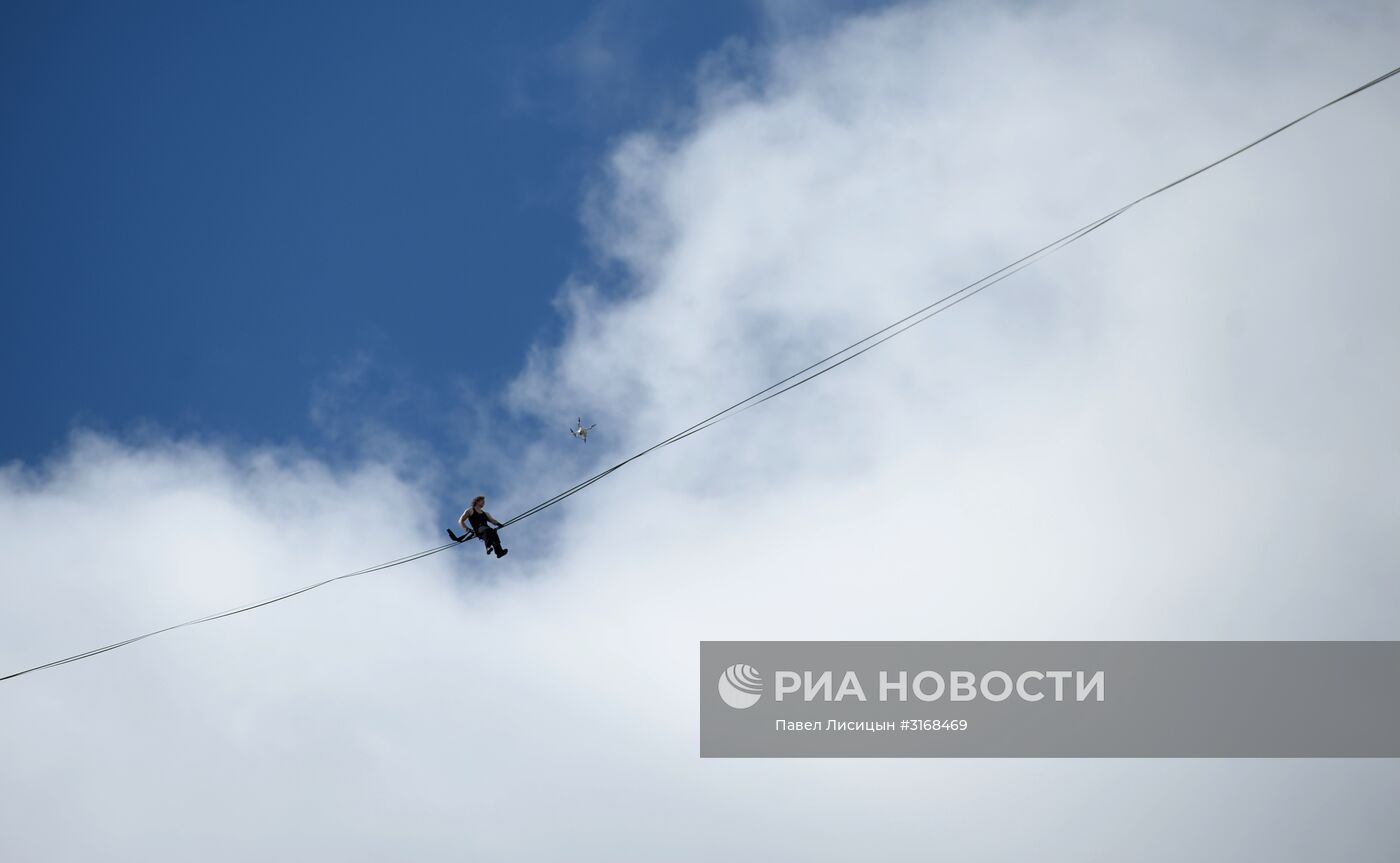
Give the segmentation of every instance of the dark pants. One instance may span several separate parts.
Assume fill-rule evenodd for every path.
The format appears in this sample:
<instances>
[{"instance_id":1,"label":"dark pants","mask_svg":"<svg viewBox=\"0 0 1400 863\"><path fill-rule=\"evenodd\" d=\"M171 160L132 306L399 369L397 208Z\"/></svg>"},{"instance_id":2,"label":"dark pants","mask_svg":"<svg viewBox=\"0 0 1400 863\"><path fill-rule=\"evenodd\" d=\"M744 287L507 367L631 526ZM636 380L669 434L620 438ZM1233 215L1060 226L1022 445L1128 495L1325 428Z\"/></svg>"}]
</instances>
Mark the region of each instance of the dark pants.
<instances>
[{"instance_id":1,"label":"dark pants","mask_svg":"<svg viewBox=\"0 0 1400 863\"><path fill-rule=\"evenodd\" d=\"M495 529L488 526L475 529L476 536L482 539L489 549L493 551L499 556L503 550L498 533Z\"/></svg>"}]
</instances>

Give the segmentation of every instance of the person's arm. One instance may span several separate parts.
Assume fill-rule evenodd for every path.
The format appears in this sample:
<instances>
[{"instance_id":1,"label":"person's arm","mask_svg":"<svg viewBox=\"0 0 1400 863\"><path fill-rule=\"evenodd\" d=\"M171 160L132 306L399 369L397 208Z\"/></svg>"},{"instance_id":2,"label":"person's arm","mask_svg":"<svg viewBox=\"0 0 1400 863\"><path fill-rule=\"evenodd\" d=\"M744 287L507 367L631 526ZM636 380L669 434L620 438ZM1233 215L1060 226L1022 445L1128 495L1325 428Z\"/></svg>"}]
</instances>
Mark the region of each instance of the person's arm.
<instances>
[{"instance_id":1,"label":"person's arm","mask_svg":"<svg viewBox=\"0 0 1400 863\"><path fill-rule=\"evenodd\" d=\"M499 521L495 519L491 516L489 512L483 512L489 524L493 524L497 527L503 527L504 525Z\"/></svg>"},{"instance_id":2,"label":"person's arm","mask_svg":"<svg viewBox=\"0 0 1400 863\"><path fill-rule=\"evenodd\" d=\"M459 525L465 530L471 530L468 527L467 520L470 510L465 510L459 518Z\"/></svg>"}]
</instances>

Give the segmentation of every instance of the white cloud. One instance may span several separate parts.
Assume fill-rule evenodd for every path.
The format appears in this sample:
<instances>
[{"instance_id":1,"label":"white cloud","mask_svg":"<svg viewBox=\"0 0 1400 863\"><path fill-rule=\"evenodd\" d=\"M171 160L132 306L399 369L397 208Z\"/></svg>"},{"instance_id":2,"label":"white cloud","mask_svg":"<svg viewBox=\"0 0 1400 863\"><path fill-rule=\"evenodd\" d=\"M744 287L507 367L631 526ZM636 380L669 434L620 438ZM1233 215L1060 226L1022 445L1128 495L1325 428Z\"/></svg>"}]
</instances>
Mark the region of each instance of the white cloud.
<instances>
[{"instance_id":1,"label":"white cloud","mask_svg":"<svg viewBox=\"0 0 1400 863\"><path fill-rule=\"evenodd\" d=\"M713 858L723 853L819 859L918 853L1003 858L1394 859L1389 811L1400 777L1389 761L703 762L697 758L696 655L701 638L1395 638L1397 505L1396 294L1400 90L1389 84L1330 111L831 375L651 458L510 533L517 553L499 566L470 548L0 687L0 850L7 859L208 859ZM577 290L567 342L543 351L512 391L517 405L553 417L560 403L587 405L601 425L587 449L536 442L498 516L556 490L597 459L633 450L1388 68L1400 23L1386 4L1351 6L1341 13L1288 4L1008 7L956 4L886 10L774 47L761 81L713 81L685 130L639 135L620 145L588 216L600 250L628 266L628 286ZM342 474L293 456L83 440L45 474L6 473L0 494L7 602L0 609L0 657L13 668L436 543L437 517L421 492L374 464Z\"/></svg>"}]
</instances>

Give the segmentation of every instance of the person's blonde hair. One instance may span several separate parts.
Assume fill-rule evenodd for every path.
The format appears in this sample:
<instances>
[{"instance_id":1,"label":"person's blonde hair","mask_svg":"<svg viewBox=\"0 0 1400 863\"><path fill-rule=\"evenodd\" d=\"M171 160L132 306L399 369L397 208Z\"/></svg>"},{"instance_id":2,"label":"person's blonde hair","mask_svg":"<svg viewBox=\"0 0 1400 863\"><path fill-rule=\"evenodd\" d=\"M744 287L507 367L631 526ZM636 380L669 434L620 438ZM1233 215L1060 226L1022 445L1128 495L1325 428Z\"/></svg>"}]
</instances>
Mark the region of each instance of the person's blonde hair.
<instances>
[{"instance_id":1,"label":"person's blonde hair","mask_svg":"<svg viewBox=\"0 0 1400 863\"><path fill-rule=\"evenodd\" d=\"M479 495L472 500L472 507L476 507L479 503L484 503L485 497L484 495Z\"/></svg>"}]
</instances>

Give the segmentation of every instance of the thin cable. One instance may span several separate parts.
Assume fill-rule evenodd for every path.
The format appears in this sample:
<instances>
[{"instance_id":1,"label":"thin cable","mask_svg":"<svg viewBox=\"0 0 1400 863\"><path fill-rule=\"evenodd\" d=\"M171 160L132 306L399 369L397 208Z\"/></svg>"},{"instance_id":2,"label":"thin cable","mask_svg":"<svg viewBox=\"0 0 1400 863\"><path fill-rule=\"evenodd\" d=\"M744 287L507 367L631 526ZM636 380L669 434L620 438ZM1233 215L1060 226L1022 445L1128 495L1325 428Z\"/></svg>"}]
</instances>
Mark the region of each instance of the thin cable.
<instances>
[{"instance_id":1,"label":"thin cable","mask_svg":"<svg viewBox=\"0 0 1400 863\"><path fill-rule=\"evenodd\" d=\"M723 410L656 444L641 451L506 521L507 525L523 520L574 495L629 463L658 449L684 439L823 375L873 348L967 299L1086 236L1134 207L1232 159L1311 117L1400 73L1400 66L1389 71L1307 112L1221 157L1149 192L1099 218L1049 243L1013 262L925 306L769 386L731 405ZM877 340L856 352L857 347L873 340ZM831 361L853 351L850 355L836 362ZM795 378L800 378L793 384L782 386Z\"/></svg>"},{"instance_id":2,"label":"thin cable","mask_svg":"<svg viewBox=\"0 0 1400 863\"><path fill-rule=\"evenodd\" d=\"M1399 66L1309 111L1245 145L1090 222L959 289L936 300L673 435L634 454L503 522L502 527L520 522L580 492L623 467L663 447L674 444L796 388L835 369L974 296L1095 231L1140 204L1230 160L1320 112L1400 74ZM457 545L453 542L360 570L337 576L281 595L161 629L1 677L0 682L104 653L170 631L242 613L305 593L333 582L387 569L432 555Z\"/></svg>"},{"instance_id":3,"label":"thin cable","mask_svg":"<svg viewBox=\"0 0 1400 863\"><path fill-rule=\"evenodd\" d=\"M336 581L380 571L421 559L455 546L455 541L353 572L340 575L267 599L170 626L71 656L29 668L0 677L0 681L10 680L24 675L84 659L123 647L151 637L178 629L235 615L302 594Z\"/></svg>"}]
</instances>

